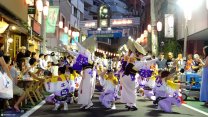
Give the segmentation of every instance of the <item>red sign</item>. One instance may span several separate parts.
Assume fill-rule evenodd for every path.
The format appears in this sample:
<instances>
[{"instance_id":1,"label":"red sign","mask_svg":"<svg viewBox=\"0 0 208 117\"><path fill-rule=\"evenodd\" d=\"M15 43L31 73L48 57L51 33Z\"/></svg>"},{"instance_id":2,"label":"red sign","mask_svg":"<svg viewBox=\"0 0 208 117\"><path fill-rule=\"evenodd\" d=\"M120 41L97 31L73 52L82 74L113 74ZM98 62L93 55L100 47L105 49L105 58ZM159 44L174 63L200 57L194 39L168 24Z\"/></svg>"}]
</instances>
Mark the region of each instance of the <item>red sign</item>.
<instances>
[{"instance_id":1,"label":"red sign","mask_svg":"<svg viewBox=\"0 0 208 117\"><path fill-rule=\"evenodd\" d=\"M41 27L40 23L36 22L38 21L33 20L32 22L33 24L32 25L33 31L40 35L41 33Z\"/></svg>"}]
</instances>

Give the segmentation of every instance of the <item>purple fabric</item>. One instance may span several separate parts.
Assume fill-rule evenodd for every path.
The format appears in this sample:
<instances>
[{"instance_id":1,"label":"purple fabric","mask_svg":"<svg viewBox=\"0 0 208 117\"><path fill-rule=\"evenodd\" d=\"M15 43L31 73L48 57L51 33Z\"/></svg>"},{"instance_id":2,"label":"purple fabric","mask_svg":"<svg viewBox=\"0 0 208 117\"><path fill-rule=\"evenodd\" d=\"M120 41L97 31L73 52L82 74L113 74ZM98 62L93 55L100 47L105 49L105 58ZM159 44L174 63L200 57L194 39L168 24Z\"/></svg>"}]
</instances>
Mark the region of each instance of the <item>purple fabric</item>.
<instances>
[{"instance_id":1,"label":"purple fabric","mask_svg":"<svg viewBox=\"0 0 208 117\"><path fill-rule=\"evenodd\" d=\"M151 99L151 96L154 96L154 94L152 90L144 90L144 94L147 98Z\"/></svg>"},{"instance_id":2,"label":"purple fabric","mask_svg":"<svg viewBox=\"0 0 208 117\"><path fill-rule=\"evenodd\" d=\"M75 70L80 71L82 70L82 65L87 65L88 63L88 58L81 54L79 54L76 60L75 65L74 63L72 68Z\"/></svg>"},{"instance_id":3,"label":"purple fabric","mask_svg":"<svg viewBox=\"0 0 208 117\"><path fill-rule=\"evenodd\" d=\"M167 97L167 93L164 91L160 91L156 90L155 92L155 96L158 97Z\"/></svg>"},{"instance_id":4,"label":"purple fabric","mask_svg":"<svg viewBox=\"0 0 208 117\"><path fill-rule=\"evenodd\" d=\"M88 63L88 58L85 56L81 54L80 53L76 60L76 62L83 65L87 65Z\"/></svg>"},{"instance_id":5,"label":"purple fabric","mask_svg":"<svg viewBox=\"0 0 208 117\"><path fill-rule=\"evenodd\" d=\"M161 77L158 76L156 79L155 83L156 81L156 85L157 84L160 86L163 84L162 81Z\"/></svg>"},{"instance_id":6,"label":"purple fabric","mask_svg":"<svg viewBox=\"0 0 208 117\"><path fill-rule=\"evenodd\" d=\"M114 91L110 90L107 91L102 93L101 94L99 98L99 99L103 105L107 108L110 108L112 103L112 102L116 100L116 96Z\"/></svg>"},{"instance_id":7,"label":"purple fabric","mask_svg":"<svg viewBox=\"0 0 208 117\"><path fill-rule=\"evenodd\" d=\"M130 74L131 80L134 81L135 81L136 77L135 79L135 74Z\"/></svg>"},{"instance_id":8,"label":"purple fabric","mask_svg":"<svg viewBox=\"0 0 208 117\"><path fill-rule=\"evenodd\" d=\"M181 101L179 95L178 97L178 93L175 92L173 97L169 97L165 99L159 101L158 105L163 111L168 112L172 112L172 105L175 105L179 107L180 105L181 107Z\"/></svg>"},{"instance_id":9,"label":"purple fabric","mask_svg":"<svg viewBox=\"0 0 208 117\"><path fill-rule=\"evenodd\" d=\"M161 109L162 110L165 112L172 112L172 109L171 102L167 101L169 100L164 99L160 101L159 101L158 105Z\"/></svg>"},{"instance_id":10,"label":"purple fabric","mask_svg":"<svg viewBox=\"0 0 208 117\"><path fill-rule=\"evenodd\" d=\"M77 63L73 64L72 68L75 70L80 71L82 70L82 65L81 65L76 62Z\"/></svg>"},{"instance_id":11,"label":"purple fabric","mask_svg":"<svg viewBox=\"0 0 208 117\"><path fill-rule=\"evenodd\" d=\"M153 71L149 69L140 69L139 74L141 77L148 78L152 76Z\"/></svg>"},{"instance_id":12,"label":"purple fabric","mask_svg":"<svg viewBox=\"0 0 208 117\"><path fill-rule=\"evenodd\" d=\"M45 101L49 103L53 103L54 105L55 101L54 99L55 95L53 94L52 94L46 98Z\"/></svg>"},{"instance_id":13,"label":"purple fabric","mask_svg":"<svg viewBox=\"0 0 208 117\"><path fill-rule=\"evenodd\" d=\"M120 74L118 73L113 74L118 78L120 77Z\"/></svg>"},{"instance_id":14,"label":"purple fabric","mask_svg":"<svg viewBox=\"0 0 208 117\"><path fill-rule=\"evenodd\" d=\"M139 78L138 79L138 83L140 88L144 88L146 83L146 81L147 79L141 77Z\"/></svg>"},{"instance_id":15,"label":"purple fabric","mask_svg":"<svg viewBox=\"0 0 208 117\"><path fill-rule=\"evenodd\" d=\"M90 70L88 74L90 74L92 78L93 76L93 70L94 69Z\"/></svg>"},{"instance_id":16,"label":"purple fabric","mask_svg":"<svg viewBox=\"0 0 208 117\"><path fill-rule=\"evenodd\" d=\"M173 97L169 97L165 99L159 101L158 105L163 111L168 112L172 112L172 105L175 105L179 107L181 104L181 103L177 98Z\"/></svg>"}]
</instances>

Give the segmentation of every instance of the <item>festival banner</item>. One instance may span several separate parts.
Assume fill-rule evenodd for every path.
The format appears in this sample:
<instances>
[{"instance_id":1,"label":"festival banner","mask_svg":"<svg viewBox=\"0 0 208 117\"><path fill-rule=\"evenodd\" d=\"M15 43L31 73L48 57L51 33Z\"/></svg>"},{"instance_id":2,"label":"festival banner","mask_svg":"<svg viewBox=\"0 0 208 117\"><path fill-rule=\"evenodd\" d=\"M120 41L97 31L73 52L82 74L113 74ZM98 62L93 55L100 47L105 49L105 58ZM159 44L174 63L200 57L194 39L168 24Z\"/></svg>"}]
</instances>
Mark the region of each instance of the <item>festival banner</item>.
<instances>
[{"instance_id":1,"label":"festival banner","mask_svg":"<svg viewBox=\"0 0 208 117\"><path fill-rule=\"evenodd\" d=\"M168 38L173 38L174 36L174 15L172 14L165 14L165 37Z\"/></svg>"},{"instance_id":2,"label":"festival banner","mask_svg":"<svg viewBox=\"0 0 208 117\"><path fill-rule=\"evenodd\" d=\"M46 33L55 33L56 26L59 12L59 7L55 6L50 6L49 8L48 15L46 21Z\"/></svg>"}]
</instances>

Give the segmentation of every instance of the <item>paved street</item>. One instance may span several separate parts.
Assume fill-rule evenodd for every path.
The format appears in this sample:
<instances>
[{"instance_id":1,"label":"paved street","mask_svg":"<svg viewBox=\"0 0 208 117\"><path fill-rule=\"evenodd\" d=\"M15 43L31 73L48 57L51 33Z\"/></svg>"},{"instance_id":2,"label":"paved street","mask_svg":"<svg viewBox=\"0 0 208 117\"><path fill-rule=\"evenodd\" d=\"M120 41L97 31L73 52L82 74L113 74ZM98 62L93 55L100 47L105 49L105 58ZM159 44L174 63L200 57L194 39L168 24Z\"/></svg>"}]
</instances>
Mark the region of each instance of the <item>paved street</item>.
<instances>
[{"instance_id":1,"label":"paved street","mask_svg":"<svg viewBox=\"0 0 208 117\"><path fill-rule=\"evenodd\" d=\"M128 110L124 108L124 104L119 104L121 103L116 104L117 110L107 110L102 106L98 100L98 94L95 94L95 98L93 99L94 105L95 105L93 109L89 110L82 111L79 109L79 105L75 104L69 105L69 111L55 111L57 112L52 111L53 107L53 105L44 104L46 105L44 105L30 116L33 117L64 117L68 116L77 117L203 117L207 116L196 111L190 109L186 107L182 106L180 108L176 107L173 107L173 112L171 113L165 113L161 111L159 111L155 109L156 107L152 105L152 102L142 98L139 98L137 103L138 109L137 111L126 111Z\"/></svg>"}]
</instances>

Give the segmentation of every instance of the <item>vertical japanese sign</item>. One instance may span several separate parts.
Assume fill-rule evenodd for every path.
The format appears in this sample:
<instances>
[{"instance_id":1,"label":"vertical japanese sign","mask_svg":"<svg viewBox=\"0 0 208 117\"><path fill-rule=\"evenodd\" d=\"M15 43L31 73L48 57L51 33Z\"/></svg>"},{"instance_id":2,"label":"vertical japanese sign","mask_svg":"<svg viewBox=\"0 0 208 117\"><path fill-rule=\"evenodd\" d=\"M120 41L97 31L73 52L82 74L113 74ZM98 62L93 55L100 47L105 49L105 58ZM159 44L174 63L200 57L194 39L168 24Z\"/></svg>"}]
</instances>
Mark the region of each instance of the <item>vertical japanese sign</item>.
<instances>
[{"instance_id":1,"label":"vertical japanese sign","mask_svg":"<svg viewBox=\"0 0 208 117\"><path fill-rule=\"evenodd\" d=\"M165 37L168 38L174 38L174 15L172 14L165 14Z\"/></svg>"},{"instance_id":2,"label":"vertical japanese sign","mask_svg":"<svg viewBox=\"0 0 208 117\"><path fill-rule=\"evenodd\" d=\"M55 6L51 6L49 7L48 16L46 20L46 33L55 33L56 25L58 17L59 11L59 7Z\"/></svg>"}]
</instances>

